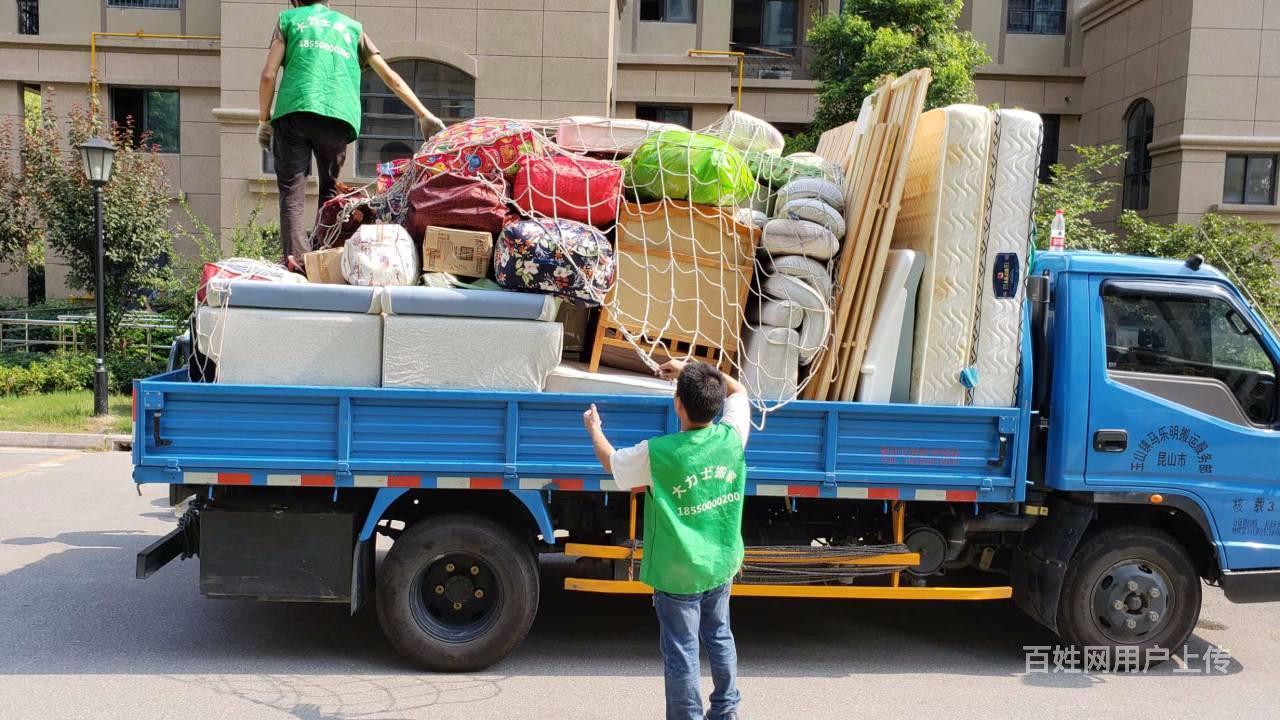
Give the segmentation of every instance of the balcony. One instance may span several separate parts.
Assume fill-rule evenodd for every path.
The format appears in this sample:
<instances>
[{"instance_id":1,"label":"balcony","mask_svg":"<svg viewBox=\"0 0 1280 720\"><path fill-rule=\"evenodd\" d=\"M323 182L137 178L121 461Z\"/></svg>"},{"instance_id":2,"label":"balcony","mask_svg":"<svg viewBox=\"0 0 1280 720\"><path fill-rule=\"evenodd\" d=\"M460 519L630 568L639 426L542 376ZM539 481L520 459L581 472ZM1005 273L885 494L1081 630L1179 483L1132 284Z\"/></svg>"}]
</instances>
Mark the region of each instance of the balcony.
<instances>
[{"instance_id":1,"label":"balcony","mask_svg":"<svg viewBox=\"0 0 1280 720\"><path fill-rule=\"evenodd\" d=\"M746 53L744 60L744 77L748 79L775 80L812 80L808 67L813 48L806 45L768 45L733 43L731 49Z\"/></svg>"}]
</instances>

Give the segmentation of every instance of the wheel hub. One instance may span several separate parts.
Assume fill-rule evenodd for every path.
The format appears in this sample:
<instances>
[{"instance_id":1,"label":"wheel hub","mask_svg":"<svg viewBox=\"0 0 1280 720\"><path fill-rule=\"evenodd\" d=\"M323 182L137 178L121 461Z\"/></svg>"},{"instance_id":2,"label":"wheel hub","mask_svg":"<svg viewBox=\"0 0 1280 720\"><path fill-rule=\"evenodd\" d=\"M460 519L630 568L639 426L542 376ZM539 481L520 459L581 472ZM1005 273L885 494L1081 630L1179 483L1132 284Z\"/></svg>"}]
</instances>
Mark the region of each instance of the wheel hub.
<instances>
[{"instance_id":1,"label":"wheel hub","mask_svg":"<svg viewBox=\"0 0 1280 720\"><path fill-rule=\"evenodd\" d=\"M1119 562L1101 576L1094 588L1094 623L1107 638L1119 643L1132 643L1140 641L1161 627L1170 608L1170 582L1162 569L1143 561L1132 560Z\"/></svg>"},{"instance_id":2,"label":"wheel hub","mask_svg":"<svg viewBox=\"0 0 1280 720\"><path fill-rule=\"evenodd\" d=\"M502 603L498 580L490 566L478 557L465 553L453 553L436 559L425 566L418 576L418 587L412 612L419 624L428 634L447 642L467 642L487 632L499 615Z\"/></svg>"}]
</instances>

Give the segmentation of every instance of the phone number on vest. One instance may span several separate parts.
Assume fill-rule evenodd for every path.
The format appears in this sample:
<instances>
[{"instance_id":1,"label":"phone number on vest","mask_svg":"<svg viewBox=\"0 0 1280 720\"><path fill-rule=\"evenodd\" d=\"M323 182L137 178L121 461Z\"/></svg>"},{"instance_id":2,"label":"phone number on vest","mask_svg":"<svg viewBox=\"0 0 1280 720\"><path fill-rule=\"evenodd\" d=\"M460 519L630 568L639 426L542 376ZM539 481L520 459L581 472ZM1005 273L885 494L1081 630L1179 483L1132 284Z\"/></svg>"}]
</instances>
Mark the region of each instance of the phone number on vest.
<instances>
[{"instance_id":1,"label":"phone number on vest","mask_svg":"<svg viewBox=\"0 0 1280 720\"><path fill-rule=\"evenodd\" d=\"M729 503L742 501L743 498L741 493L733 492L712 499L694 506L680 506L676 508L680 516L687 516L696 515L722 506Z\"/></svg>"}]
</instances>

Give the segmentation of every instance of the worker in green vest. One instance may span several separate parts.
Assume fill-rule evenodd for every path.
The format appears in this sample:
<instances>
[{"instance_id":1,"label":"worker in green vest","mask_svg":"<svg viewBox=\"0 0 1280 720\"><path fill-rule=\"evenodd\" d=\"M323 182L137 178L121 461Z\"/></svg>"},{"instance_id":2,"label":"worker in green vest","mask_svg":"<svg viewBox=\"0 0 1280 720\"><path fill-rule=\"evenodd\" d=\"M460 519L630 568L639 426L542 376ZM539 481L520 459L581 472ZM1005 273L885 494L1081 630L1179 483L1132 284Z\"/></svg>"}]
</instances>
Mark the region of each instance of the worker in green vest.
<instances>
[{"instance_id":1,"label":"worker in green vest","mask_svg":"<svg viewBox=\"0 0 1280 720\"><path fill-rule=\"evenodd\" d=\"M647 489L644 507L643 555L639 580L654 588L654 604L659 622L666 691L667 720L736 719L739 695L736 685L736 650L729 620L729 597L732 578L738 573L745 555L741 529L746 468L743 452L750 428L750 406L744 386L710 365L673 360L660 367L659 375L676 381L674 404L681 431L656 437L629 448L615 449L604 435L601 418L594 404L584 414L584 423L600 463L622 489ZM708 711L704 717L700 689L699 644L708 652L714 686Z\"/></svg>"},{"instance_id":2,"label":"worker in green vest","mask_svg":"<svg viewBox=\"0 0 1280 720\"><path fill-rule=\"evenodd\" d=\"M399 75L391 69L357 21L329 8L327 0L291 0L292 7L279 15L260 80L258 140L263 147L272 151L279 192L281 234L285 263L300 263L309 246L307 230L303 226L306 181L314 155L319 177L319 204L337 195L337 178L345 161L347 146L358 137L361 127L361 70L370 68L416 115L425 139L444 128L440 120L426 109ZM276 78L282 66L285 71L277 92Z\"/></svg>"}]
</instances>

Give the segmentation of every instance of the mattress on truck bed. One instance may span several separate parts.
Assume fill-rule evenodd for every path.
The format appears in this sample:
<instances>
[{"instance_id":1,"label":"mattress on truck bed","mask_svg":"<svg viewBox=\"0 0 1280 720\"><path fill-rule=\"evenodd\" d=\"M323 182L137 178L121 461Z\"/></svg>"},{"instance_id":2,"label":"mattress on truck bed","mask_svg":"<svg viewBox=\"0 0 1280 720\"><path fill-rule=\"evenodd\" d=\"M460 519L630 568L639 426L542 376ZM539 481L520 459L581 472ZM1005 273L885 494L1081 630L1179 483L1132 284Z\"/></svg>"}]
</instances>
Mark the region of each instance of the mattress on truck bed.
<instances>
[{"instance_id":1,"label":"mattress on truck bed","mask_svg":"<svg viewBox=\"0 0 1280 720\"><path fill-rule=\"evenodd\" d=\"M134 440L135 481L197 485L227 483L256 486L307 479L309 485L365 488L433 488L582 491L615 489L598 463L581 423L586 397L544 393L370 388L274 387L190 383L181 372L137 382L138 414ZM819 498L1008 502L1023 500L1028 413L1016 408L950 407L797 401L770 413L747 447L748 495ZM614 444L628 445L677 428L670 397L634 395L592 396Z\"/></svg>"}]
</instances>

